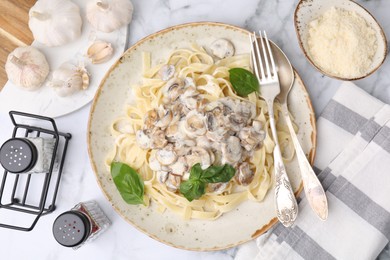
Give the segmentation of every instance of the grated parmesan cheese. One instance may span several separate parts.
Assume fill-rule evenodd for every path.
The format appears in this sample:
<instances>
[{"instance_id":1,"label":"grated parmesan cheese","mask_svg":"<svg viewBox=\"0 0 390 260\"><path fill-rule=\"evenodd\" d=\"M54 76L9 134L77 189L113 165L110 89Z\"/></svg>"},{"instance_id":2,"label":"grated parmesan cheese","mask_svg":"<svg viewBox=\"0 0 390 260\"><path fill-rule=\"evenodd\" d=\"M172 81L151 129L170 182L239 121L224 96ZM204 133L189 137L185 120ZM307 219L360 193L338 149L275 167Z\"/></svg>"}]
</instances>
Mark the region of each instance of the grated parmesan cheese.
<instances>
[{"instance_id":1,"label":"grated parmesan cheese","mask_svg":"<svg viewBox=\"0 0 390 260\"><path fill-rule=\"evenodd\" d=\"M375 31L371 28L363 18L355 12L344 10L333 7L317 19L313 20L309 25L308 45L309 55L313 62L323 70L329 74L345 78L354 78L362 76L367 72L371 64L377 49L377 40Z\"/></svg>"}]
</instances>

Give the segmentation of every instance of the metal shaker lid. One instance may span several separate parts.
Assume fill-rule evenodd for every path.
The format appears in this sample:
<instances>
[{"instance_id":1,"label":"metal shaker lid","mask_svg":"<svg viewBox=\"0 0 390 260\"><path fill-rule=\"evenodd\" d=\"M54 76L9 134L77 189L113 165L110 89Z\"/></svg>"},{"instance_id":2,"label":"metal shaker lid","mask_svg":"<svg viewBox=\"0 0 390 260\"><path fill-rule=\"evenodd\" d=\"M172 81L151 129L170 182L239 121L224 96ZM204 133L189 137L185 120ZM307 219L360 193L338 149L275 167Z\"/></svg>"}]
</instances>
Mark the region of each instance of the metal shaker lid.
<instances>
[{"instance_id":1,"label":"metal shaker lid","mask_svg":"<svg viewBox=\"0 0 390 260\"><path fill-rule=\"evenodd\" d=\"M67 211L63 213L57 217L53 224L53 233L54 237L58 243L66 247L73 247L81 244L87 239L90 234L91 230L91 225L89 219L83 214L79 212L71 210L72 211Z\"/></svg>"},{"instance_id":2,"label":"metal shaker lid","mask_svg":"<svg viewBox=\"0 0 390 260\"><path fill-rule=\"evenodd\" d=\"M12 173L20 173L27 172L33 168L36 162L38 157L38 153L36 147L32 142L27 139L19 138L13 138L8 140L1 146L0 151L0 162L4 169Z\"/></svg>"}]
</instances>

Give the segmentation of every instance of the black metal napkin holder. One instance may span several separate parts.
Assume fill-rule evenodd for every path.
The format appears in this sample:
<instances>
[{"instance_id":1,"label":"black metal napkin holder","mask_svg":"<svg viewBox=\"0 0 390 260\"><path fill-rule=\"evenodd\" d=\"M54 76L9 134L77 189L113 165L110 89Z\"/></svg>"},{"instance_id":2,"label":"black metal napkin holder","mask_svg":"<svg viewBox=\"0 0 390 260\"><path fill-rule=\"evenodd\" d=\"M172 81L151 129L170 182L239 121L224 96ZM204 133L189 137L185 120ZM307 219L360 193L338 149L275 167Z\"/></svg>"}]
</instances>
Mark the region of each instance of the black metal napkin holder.
<instances>
[{"instance_id":1,"label":"black metal napkin holder","mask_svg":"<svg viewBox=\"0 0 390 260\"><path fill-rule=\"evenodd\" d=\"M65 158L69 140L71 139L71 134L59 132L54 119L47 117L14 111L10 111L9 114L14 127L12 138L40 137L45 135L45 138L54 138L55 141L53 153L51 157L51 161L49 171L42 173L22 173L27 176L24 183L19 182L20 174L9 173L6 169L0 176L2 180L0 188L0 210L8 210L23 213L31 214L36 216L30 226L26 226L13 225L5 223L0 223L0 227L24 231L31 231L35 226L41 216L52 212L55 208L55 203L61 178ZM44 179L39 201L34 203L29 202L29 197L34 196L38 194L29 194L32 179L38 177ZM51 126L47 128L19 123L14 119L21 117L36 120L33 122L49 124ZM12 189L11 194L6 194L6 186L11 185ZM20 189L23 191L20 197L15 192ZM49 190L51 194L51 201L48 201ZM16 176L12 179L8 176L12 174ZM0 211L0 221L2 220ZM58 167L54 166L58 163ZM9 200L6 202L2 201Z\"/></svg>"}]
</instances>

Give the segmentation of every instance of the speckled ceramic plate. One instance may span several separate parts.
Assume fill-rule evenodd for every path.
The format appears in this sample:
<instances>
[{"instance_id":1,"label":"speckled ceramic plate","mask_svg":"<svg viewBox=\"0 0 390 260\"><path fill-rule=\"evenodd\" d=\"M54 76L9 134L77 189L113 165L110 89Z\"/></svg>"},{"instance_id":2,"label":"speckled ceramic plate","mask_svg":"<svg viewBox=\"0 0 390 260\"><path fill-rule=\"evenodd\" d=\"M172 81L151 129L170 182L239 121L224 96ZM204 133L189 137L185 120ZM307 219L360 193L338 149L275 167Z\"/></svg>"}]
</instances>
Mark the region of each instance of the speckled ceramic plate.
<instances>
[{"instance_id":1,"label":"speckled ceramic plate","mask_svg":"<svg viewBox=\"0 0 390 260\"><path fill-rule=\"evenodd\" d=\"M104 165L105 157L114 145L114 138L110 135L109 126L114 119L124 113L124 106L129 100L129 86L140 82L142 65L142 51L151 52L154 61L165 58L173 49L181 47L189 47L191 43L195 42L202 46L207 46L217 38L225 38L231 40L236 48L236 53L249 53L248 34L246 30L229 25L207 22L186 24L169 28L146 37L127 50L115 65L108 71L101 84L94 99L90 114L89 125L88 144L90 159L98 182L103 192L114 208L124 219L149 236L168 245L184 249L206 251L229 248L253 239L267 230L277 222L275 211L273 190L269 191L263 202L259 203L248 201L241 204L234 210L213 221L192 220L186 221L171 212L167 211L163 214L158 213L154 205L149 207L128 205L122 199ZM298 74L296 74L295 84L289 97L290 109L299 128L298 135L304 150L312 160L314 156L316 135L314 114L308 94ZM293 161L286 166L294 190L298 193L302 189L302 185L297 162Z\"/></svg>"}]
</instances>

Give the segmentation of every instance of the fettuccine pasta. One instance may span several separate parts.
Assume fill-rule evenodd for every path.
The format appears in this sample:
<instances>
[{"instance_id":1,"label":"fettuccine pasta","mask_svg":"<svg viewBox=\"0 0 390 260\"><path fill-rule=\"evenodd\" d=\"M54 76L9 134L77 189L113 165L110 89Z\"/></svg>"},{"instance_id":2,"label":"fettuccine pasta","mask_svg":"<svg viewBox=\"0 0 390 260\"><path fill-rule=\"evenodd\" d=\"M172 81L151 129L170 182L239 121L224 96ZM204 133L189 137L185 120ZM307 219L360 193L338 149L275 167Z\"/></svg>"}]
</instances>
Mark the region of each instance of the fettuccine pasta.
<instances>
[{"instance_id":1,"label":"fettuccine pasta","mask_svg":"<svg viewBox=\"0 0 390 260\"><path fill-rule=\"evenodd\" d=\"M133 103L126 106L123 116L117 118L111 125L111 132L115 139L115 146L107 157L106 162L108 170L112 161L119 161L127 164L138 171L144 181L145 187L145 204L155 203L161 213L168 210L180 215L185 219L204 219L213 220L234 209L242 202L248 200L259 202L263 200L267 192L272 185L273 155L274 143L270 134L268 113L266 103L258 97L258 93L254 92L247 97L241 97L236 94L229 80L229 68L242 68L250 70L250 60L249 55L237 55L215 61L202 47L194 45L189 49L179 49L172 52L166 62L153 66L150 53L143 53L143 76L141 84L132 88L135 99ZM176 122L179 126L178 134L180 134L180 122L192 112L195 116L200 107L209 107L213 104L221 105L220 101L224 104L229 102L242 107L254 108L247 123L255 125L254 121L263 128L258 132L263 136L255 145L240 149L242 156L238 162L230 161L224 157L229 154L217 151L213 154L209 153L207 158L215 164L228 161L238 169L240 164L246 164L247 168L252 174L246 183L244 178L235 177L226 184L210 185L204 195L200 198L189 202L178 190L177 183L188 179L190 160L196 160L187 153L180 157L176 149L175 162L168 166L162 162L156 167L159 149L150 148L150 146L163 147L171 146L171 150L180 148L193 149L203 147L200 141L208 142L209 147L213 147L215 143L213 138L220 138L221 144L233 139L228 137L229 132L241 137L241 130L248 127L236 130L226 130L223 137L208 135L210 130L197 129L185 135L188 140L181 137L172 137L168 135L169 128ZM277 125L279 138L285 160L291 160L294 155L288 129L281 125ZM153 122L154 130L148 130L149 136L144 143L139 135L144 134L153 116L157 116L159 121ZM182 92L173 93L175 84L174 78L183 83ZM277 123L280 110L279 105L275 103L275 118ZM186 94L191 87L196 99L188 100L191 96ZM179 106L179 119L175 119L174 109ZM170 113L168 125L164 125L163 118ZM204 148L211 152L222 148L223 144L216 148ZM170 160L168 149L162 158L166 160ZM156 138L162 133L166 134L165 139ZM187 102L194 107L188 110ZM179 148L178 140L184 141ZM245 139L239 139L243 145ZM174 107L172 100L177 100ZM198 113L206 113L205 109ZM156 135L151 139L150 134ZM164 176L169 170L168 177ZM200 149L196 155L201 154ZM247 145L251 144L248 140Z\"/></svg>"}]
</instances>

